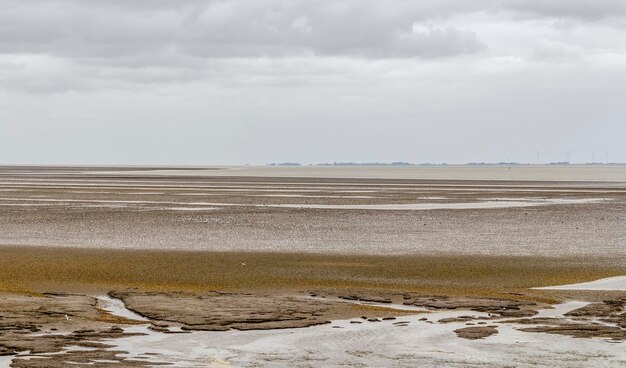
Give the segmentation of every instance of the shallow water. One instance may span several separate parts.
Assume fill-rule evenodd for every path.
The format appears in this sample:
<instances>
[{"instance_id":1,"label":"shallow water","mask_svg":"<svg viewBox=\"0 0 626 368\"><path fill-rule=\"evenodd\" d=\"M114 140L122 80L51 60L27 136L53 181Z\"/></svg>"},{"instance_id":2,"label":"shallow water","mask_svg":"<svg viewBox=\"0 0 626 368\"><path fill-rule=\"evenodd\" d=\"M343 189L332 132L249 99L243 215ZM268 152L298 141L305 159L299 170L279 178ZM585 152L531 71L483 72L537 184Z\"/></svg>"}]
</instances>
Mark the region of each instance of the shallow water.
<instances>
[{"instance_id":1,"label":"shallow water","mask_svg":"<svg viewBox=\"0 0 626 368\"><path fill-rule=\"evenodd\" d=\"M144 332L148 335L115 340L118 349L128 351L128 357L173 363L176 367L221 367L240 366L307 367L311 365L331 367L350 365L410 367L418 366L520 366L524 367L545 366L574 367L583 366L619 367L626 363L626 350L623 343L610 343L605 340L575 339L570 337L517 331L514 326L493 322L489 323L498 326L499 333L482 340L469 340L458 338L453 330L464 327L465 323L436 323L441 319L464 315L483 316L487 314L464 311L444 311L400 317L392 321L351 323L356 320L339 320L327 325L296 329L257 331L196 332L184 334L163 334L151 331L141 326L132 327L129 331ZM546 315L559 315L583 304L570 302L545 311ZM397 326L396 322L408 322L408 326ZM420 321L425 316L429 321Z\"/></svg>"},{"instance_id":2,"label":"shallow water","mask_svg":"<svg viewBox=\"0 0 626 368\"><path fill-rule=\"evenodd\" d=\"M126 332L138 332L146 335L110 340L119 349L127 352L126 357L148 361L172 363L175 367L218 367L245 366L259 364L280 367L308 366L312 364L332 367L360 363L369 366L405 366L474 365L497 366L512 364L516 366L537 366L538 362L543 366L589 366L618 367L626 362L626 351L621 343L610 343L605 340L577 339L564 336L519 332L512 326L489 320L489 325L498 325L498 334L482 340L469 340L458 338L453 331L466 326L464 322L440 324L436 322L444 318L464 316L487 317L487 314L461 310L453 311L425 312L423 308L410 308L416 310L416 315L398 317L395 321L369 322L358 319L335 321L331 324L297 329L256 331L195 332L180 334L165 334L148 330L147 325L128 327ZM128 310L120 300L107 297L98 297L98 302L113 314L130 318L143 318ZM538 317L558 317L572 310L585 306L587 302L570 301L539 312ZM408 306L385 303L385 307L406 310ZM318 341L314 346L307 341ZM406 323L406 327L397 324Z\"/></svg>"},{"instance_id":3,"label":"shallow water","mask_svg":"<svg viewBox=\"0 0 626 368\"><path fill-rule=\"evenodd\" d=\"M288 167L252 166L239 166L217 167L205 170L188 170L184 169L168 170L163 170L156 168L148 173L154 175L224 176L254 176L277 177L344 178L425 179L458 180L504 180L545 181L605 181L626 182L626 165L527 165L505 166L463 166L449 165L447 166L377 166L310 166ZM108 173L133 174L140 175L147 171L110 171ZM98 171L92 171L96 173L103 173Z\"/></svg>"},{"instance_id":4,"label":"shallow water","mask_svg":"<svg viewBox=\"0 0 626 368\"><path fill-rule=\"evenodd\" d=\"M398 317L394 320L371 322L360 319L338 320L326 325L291 329L238 331L196 331L188 333L166 334L150 330L148 324L125 327L126 332L144 334L124 338L107 340L114 351L123 351L122 357L157 363L169 363L174 367L256 367L261 366L284 367L305 367L316 366L333 367L356 366L433 367L445 366L526 367L622 367L626 362L625 342L611 342L605 339L583 339L564 336L517 331L524 326L502 323L497 320L487 320L487 325L497 326L498 334L479 340L469 340L456 337L455 329L467 327L467 322L438 323L443 319L463 316L488 317L487 313L474 312L465 310L439 311L426 311L422 308L385 303L383 307L401 310L415 310L415 315ZM148 322L145 318L127 309L121 300L105 296L97 296L98 306L117 316ZM586 306L587 302L570 301L539 312L538 317L562 317L566 312ZM13 357L0 357L0 368L8 368ZM92 349L69 346L66 351ZM19 354L28 360L29 353ZM343 301L350 304L361 302Z\"/></svg>"},{"instance_id":5,"label":"shallow water","mask_svg":"<svg viewBox=\"0 0 626 368\"><path fill-rule=\"evenodd\" d=\"M244 207L288 208L309 209L359 210L382 210L413 211L443 209L487 209L532 207L550 205L585 204L604 202L608 200L601 198L553 199L531 198L495 198L491 200L486 199L480 202L440 203L419 203L343 205L335 204L261 204L229 203L199 202L144 201L136 200L112 200L74 199L36 198L17 198L0 198L4 203L0 203L0 206L19 206L21 202L30 202L26 205L34 206L58 204L60 206L65 206L69 203L75 203L80 207L86 208L90 207L117 208L132 205L138 206L145 205L181 205L174 207L147 207L154 210L193 211L214 210L227 206ZM210 207L196 207L198 206L212 206ZM183 207L185 205L193 207Z\"/></svg>"},{"instance_id":6,"label":"shallow water","mask_svg":"<svg viewBox=\"0 0 626 368\"><path fill-rule=\"evenodd\" d=\"M539 287L535 289L562 290L593 290L616 291L626 291L626 276L618 276L616 277L605 278L589 282L574 284L559 285L555 286Z\"/></svg>"},{"instance_id":7,"label":"shallow water","mask_svg":"<svg viewBox=\"0 0 626 368\"><path fill-rule=\"evenodd\" d=\"M10 368L10 365L13 358L13 356L0 356L0 368Z\"/></svg>"},{"instance_id":8,"label":"shallow water","mask_svg":"<svg viewBox=\"0 0 626 368\"><path fill-rule=\"evenodd\" d=\"M537 318L552 317L557 317L562 316L567 313L574 310L581 308L591 303L588 302L574 301L569 301L564 303L553 306L553 309L548 309L540 310L538 314L533 317Z\"/></svg>"},{"instance_id":9,"label":"shallow water","mask_svg":"<svg viewBox=\"0 0 626 368\"><path fill-rule=\"evenodd\" d=\"M107 296L97 296L97 306L115 316L126 318L131 320L144 321L148 322L150 320L126 308L125 304L121 300Z\"/></svg>"},{"instance_id":10,"label":"shallow water","mask_svg":"<svg viewBox=\"0 0 626 368\"><path fill-rule=\"evenodd\" d=\"M263 207L290 208L317 209L358 210L382 210L413 211L443 209L486 209L534 207L538 206L562 204L582 204L602 202L605 199L590 198L592 199L547 199L543 200L539 199L513 199L487 200L479 202L445 203L416 203L394 204L349 205L305 204L259 205Z\"/></svg>"}]
</instances>

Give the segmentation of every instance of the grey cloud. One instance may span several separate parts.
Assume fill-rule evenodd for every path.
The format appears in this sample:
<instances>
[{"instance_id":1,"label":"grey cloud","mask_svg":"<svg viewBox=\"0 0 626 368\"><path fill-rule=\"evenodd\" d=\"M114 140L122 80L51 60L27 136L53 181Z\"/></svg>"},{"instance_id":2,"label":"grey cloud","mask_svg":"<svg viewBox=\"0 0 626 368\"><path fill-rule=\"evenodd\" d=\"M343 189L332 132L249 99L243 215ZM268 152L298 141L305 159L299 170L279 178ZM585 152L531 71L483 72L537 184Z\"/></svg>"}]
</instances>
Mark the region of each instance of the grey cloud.
<instances>
[{"instance_id":1,"label":"grey cloud","mask_svg":"<svg viewBox=\"0 0 626 368\"><path fill-rule=\"evenodd\" d=\"M280 59L358 58L366 60L419 59L428 60L474 54L486 48L476 32L451 24L438 24L449 15L477 10L476 5L468 6L456 1L422 2L358 0L337 0L329 3L311 0L284 1L278 0L189 0L165 1L113 0L109 1L81 0L0 0L0 66L0 89L33 93L44 93L68 91L89 91L104 88L126 89L161 83L185 83L202 80L213 83L238 84L241 76L264 83L289 84L304 78L295 74L316 73L315 66L294 73L294 78L282 83L276 80L285 77L285 72L275 70L267 62L262 71L253 66L254 59L268 58L275 63ZM336 62L334 66L323 66L332 75ZM228 65L220 64L219 59L230 60ZM251 60L238 64L233 60ZM265 73L276 74L252 78ZM7 66L20 66L14 71Z\"/></svg>"},{"instance_id":2,"label":"grey cloud","mask_svg":"<svg viewBox=\"0 0 626 368\"><path fill-rule=\"evenodd\" d=\"M429 57L452 56L460 54L469 54L478 52L487 46L478 38L476 33L469 31L465 31L451 27L441 28L430 26L420 26L415 24L410 32L402 34L395 42L397 53L408 52L407 55L414 53L418 53L424 57Z\"/></svg>"},{"instance_id":3,"label":"grey cloud","mask_svg":"<svg viewBox=\"0 0 626 368\"><path fill-rule=\"evenodd\" d=\"M581 47L573 46L565 43L542 41L534 50L534 57L538 60L544 61L569 62L574 62L585 56L585 50Z\"/></svg>"},{"instance_id":4,"label":"grey cloud","mask_svg":"<svg viewBox=\"0 0 626 368\"><path fill-rule=\"evenodd\" d=\"M553 150L555 161L561 158L560 152L572 150L582 159L584 152L610 150L612 157L626 159L623 97L626 93L626 22L623 1L593 0L419 0L0 0L0 155L8 162L109 163L258 163L288 160L308 162L341 161L534 161L535 150Z\"/></svg>"},{"instance_id":5,"label":"grey cloud","mask_svg":"<svg viewBox=\"0 0 626 368\"><path fill-rule=\"evenodd\" d=\"M447 9L413 5L399 1L380 2L372 1L338 1L330 4L317 1L301 1L255 0L151 2L103 2L68 0L64 1L0 1L0 53L46 53L66 57L118 57L169 50L201 57L235 57L288 56L310 54L386 58L451 56L475 52L481 49L481 43L475 33L449 27L415 35L411 34L412 23L423 21L438 14L445 13Z\"/></svg>"},{"instance_id":6,"label":"grey cloud","mask_svg":"<svg viewBox=\"0 0 626 368\"><path fill-rule=\"evenodd\" d=\"M507 9L538 15L559 18L572 18L597 21L605 18L618 17L626 17L626 3L622 0L509 0L504 5Z\"/></svg>"},{"instance_id":7,"label":"grey cloud","mask_svg":"<svg viewBox=\"0 0 626 368\"><path fill-rule=\"evenodd\" d=\"M248 85L255 82L261 85L300 85L363 77L340 65L346 59L364 61L369 73L409 75L419 68L407 70L394 64L394 60L404 60L409 65L429 67L430 63L441 62L430 71L435 77L446 70L441 66L459 59L452 69L463 68L469 60L489 59L538 61L546 63L580 62L585 54L594 54L589 41L579 45L565 33L545 42L515 45L510 49L492 47L493 31L472 23L473 16L479 15L483 21L504 24L520 21L514 15L529 14L572 16L566 2L466 0L409 1L399 0L339 0L328 2L313 0L147 0L0 0L0 89L36 93L70 90L131 89L161 84L183 84L201 81L221 86ZM617 3L604 0L596 2L575 0L581 2L580 9L595 8L590 14L608 14L608 10L620 8ZM624 30L618 29L606 37L600 48L622 53L621 47L612 47ZM322 73L330 78L320 80Z\"/></svg>"}]
</instances>

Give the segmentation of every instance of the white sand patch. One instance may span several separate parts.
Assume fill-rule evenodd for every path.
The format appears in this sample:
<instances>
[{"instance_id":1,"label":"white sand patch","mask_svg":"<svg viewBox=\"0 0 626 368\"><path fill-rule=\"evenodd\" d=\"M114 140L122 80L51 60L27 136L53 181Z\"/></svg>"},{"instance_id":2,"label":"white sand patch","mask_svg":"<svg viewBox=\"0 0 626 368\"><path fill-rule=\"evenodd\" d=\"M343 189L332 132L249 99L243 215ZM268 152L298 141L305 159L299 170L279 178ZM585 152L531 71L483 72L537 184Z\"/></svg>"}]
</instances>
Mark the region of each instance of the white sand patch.
<instances>
[{"instance_id":1,"label":"white sand patch","mask_svg":"<svg viewBox=\"0 0 626 368\"><path fill-rule=\"evenodd\" d=\"M561 290L593 290L616 291L626 291L626 276L618 276L616 277L605 278L594 281L582 283L574 284L558 285L556 286L538 287L534 289Z\"/></svg>"}]
</instances>

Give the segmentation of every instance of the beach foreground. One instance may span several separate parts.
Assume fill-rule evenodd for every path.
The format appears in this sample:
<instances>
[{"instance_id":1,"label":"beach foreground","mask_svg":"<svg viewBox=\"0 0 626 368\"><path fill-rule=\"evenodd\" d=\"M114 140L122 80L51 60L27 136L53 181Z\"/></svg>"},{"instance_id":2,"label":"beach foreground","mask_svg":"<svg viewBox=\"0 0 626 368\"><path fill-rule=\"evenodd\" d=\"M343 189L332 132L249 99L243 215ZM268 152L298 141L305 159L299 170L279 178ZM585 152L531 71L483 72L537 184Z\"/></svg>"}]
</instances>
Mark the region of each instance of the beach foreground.
<instances>
[{"instance_id":1,"label":"beach foreground","mask_svg":"<svg viewBox=\"0 0 626 368\"><path fill-rule=\"evenodd\" d=\"M625 362L621 343L626 337L626 290L542 290L534 287L587 281L626 273L621 259L602 259L476 256L371 256L230 252L177 252L25 247L1 247L0 280L4 290L0 295L0 354L12 358L12 367L61 367L73 362L103 366L153 366L159 363L175 363L179 366L253 366L257 364L276 366L342 365L350 361L394 366L489 364L499 367L514 356L519 365L529 365L543 355L545 364L559 362L565 350L570 366L588 362L618 367ZM305 348L300 345L310 339L321 341ZM494 353L486 355L479 352L488 346ZM546 341L559 342L547 348Z\"/></svg>"},{"instance_id":2,"label":"beach foreground","mask_svg":"<svg viewBox=\"0 0 626 368\"><path fill-rule=\"evenodd\" d=\"M458 180L426 180L391 178L258 177L206 174L108 168L6 168L2 170L0 209L0 352L0 367L59 367L83 365L107 367L172 366L465 366L480 365L503 366L624 366L626 359L623 348L626 337L626 287L619 276L626 275L624 256L626 188L618 182ZM574 285L616 276L601 283ZM561 288L536 289L554 285L569 285Z\"/></svg>"}]
</instances>

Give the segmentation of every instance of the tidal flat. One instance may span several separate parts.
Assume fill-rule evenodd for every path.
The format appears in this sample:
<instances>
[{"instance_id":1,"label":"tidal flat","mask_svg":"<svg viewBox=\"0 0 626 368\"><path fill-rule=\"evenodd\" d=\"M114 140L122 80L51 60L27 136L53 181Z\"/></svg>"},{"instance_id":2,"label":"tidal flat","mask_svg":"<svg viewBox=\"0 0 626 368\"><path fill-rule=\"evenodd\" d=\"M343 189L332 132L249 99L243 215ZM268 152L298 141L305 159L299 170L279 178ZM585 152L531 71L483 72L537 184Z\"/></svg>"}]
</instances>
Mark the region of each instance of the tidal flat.
<instances>
[{"instance_id":1,"label":"tidal flat","mask_svg":"<svg viewBox=\"0 0 626 368\"><path fill-rule=\"evenodd\" d=\"M620 181L623 167L490 169L436 171L419 169L359 168L357 178L347 174L327 177L335 168L317 170L272 168L151 168L3 167L0 172L0 366L25 367L103 366L344 366L348 364L383 366L465 366L472 365L619 366L626 363L623 346L626 335L626 293L619 284L626 273L626 184ZM584 283L612 277L591 287ZM596 176L605 180L574 180ZM568 285L545 290L538 287Z\"/></svg>"},{"instance_id":2,"label":"tidal flat","mask_svg":"<svg viewBox=\"0 0 626 368\"><path fill-rule=\"evenodd\" d=\"M240 252L95 249L51 247L1 246L0 251L0 289L9 292L39 293L49 291L75 291L86 290L103 291L122 288L139 288L151 291L176 291L203 292L215 290L236 291L272 290L281 291L306 291L319 289L342 290L364 290L370 292L416 292L448 295L509 296L524 292L527 298L549 298L550 292L546 290L528 290L533 287L576 283L626 274L626 262L623 258L607 257L569 257L553 258L524 256L458 255L354 255L302 253Z\"/></svg>"}]
</instances>

